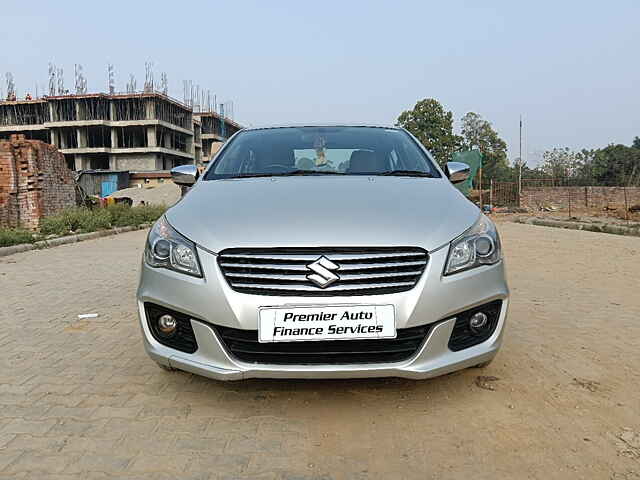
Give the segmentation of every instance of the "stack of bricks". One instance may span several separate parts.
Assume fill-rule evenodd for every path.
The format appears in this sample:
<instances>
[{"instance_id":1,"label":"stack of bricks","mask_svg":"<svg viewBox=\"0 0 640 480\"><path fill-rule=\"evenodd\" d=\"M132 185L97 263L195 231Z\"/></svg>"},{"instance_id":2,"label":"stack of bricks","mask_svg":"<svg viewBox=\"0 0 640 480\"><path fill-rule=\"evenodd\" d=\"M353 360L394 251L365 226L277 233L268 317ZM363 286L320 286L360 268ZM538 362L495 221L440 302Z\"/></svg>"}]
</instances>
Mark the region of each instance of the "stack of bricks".
<instances>
[{"instance_id":1,"label":"stack of bricks","mask_svg":"<svg viewBox=\"0 0 640 480\"><path fill-rule=\"evenodd\" d=\"M62 209L76 205L74 174L67 166L63 155L53 146L37 140L26 140L24 135L11 135L10 140L0 140L0 227L11 228L37 229L43 217L54 214Z\"/></svg>"}]
</instances>

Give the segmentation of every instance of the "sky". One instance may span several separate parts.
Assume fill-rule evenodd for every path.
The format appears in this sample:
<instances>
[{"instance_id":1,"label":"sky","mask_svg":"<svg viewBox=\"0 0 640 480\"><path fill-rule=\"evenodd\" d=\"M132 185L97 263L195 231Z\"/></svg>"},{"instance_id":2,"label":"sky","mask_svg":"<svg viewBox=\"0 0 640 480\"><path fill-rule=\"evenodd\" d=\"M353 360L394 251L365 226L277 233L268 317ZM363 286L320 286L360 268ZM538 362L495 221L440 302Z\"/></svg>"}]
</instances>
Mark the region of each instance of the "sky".
<instances>
[{"instance_id":1,"label":"sky","mask_svg":"<svg viewBox=\"0 0 640 480\"><path fill-rule=\"evenodd\" d=\"M120 1L98 2L57 0L22 2L3 0L0 36L0 92L6 93L5 72L13 73L18 96L48 86L48 63L64 68L66 89L74 89L74 64L82 64L90 92L107 90L107 63L114 64L117 90L124 91L130 73L135 75L140 89L145 80L145 62L153 62L155 81L166 71L171 95L182 100L185 78L216 94L219 101L233 101L235 120L244 125L311 122L360 122L393 125L399 114L424 98L435 98L454 114L457 130L462 116L471 110L488 119L508 145L510 160L519 156L519 115L524 121L523 157L535 166L544 150L556 147L597 148L614 142L629 145L640 130L640 0L588 1L391 1L361 0L283 1Z\"/></svg>"}]
</instances>

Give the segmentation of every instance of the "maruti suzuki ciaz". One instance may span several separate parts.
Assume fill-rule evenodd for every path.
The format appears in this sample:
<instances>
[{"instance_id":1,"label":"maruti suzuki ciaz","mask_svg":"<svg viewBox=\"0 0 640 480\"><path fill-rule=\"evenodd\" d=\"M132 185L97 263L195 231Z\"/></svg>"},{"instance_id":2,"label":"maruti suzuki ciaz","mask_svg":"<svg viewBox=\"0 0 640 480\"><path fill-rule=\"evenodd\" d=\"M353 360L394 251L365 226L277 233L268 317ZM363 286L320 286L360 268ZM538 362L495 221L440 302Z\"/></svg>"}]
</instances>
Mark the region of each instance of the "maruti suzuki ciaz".
<instances>
[{"instance_id":1,"label":"maruti suzuki ciaz","mask_svg":"<svg viewBox=\"0 0 640 480\"><path fill-rule=\"evenodd\" d=\"M336 378L381 377L427 378L490 362L501 345L509 299L500 239L494 223L452 185L468 179L469 166L451 161L442 170L428 151L403 128L357 125L293 126L242 129L228 140L202 174L191 164L172 169L173 181L189 190L151 229L146 242L137 297L144 347L152 359L165 368L182 370L221 380L257 378Z\"/></svg>"}]
</instances>

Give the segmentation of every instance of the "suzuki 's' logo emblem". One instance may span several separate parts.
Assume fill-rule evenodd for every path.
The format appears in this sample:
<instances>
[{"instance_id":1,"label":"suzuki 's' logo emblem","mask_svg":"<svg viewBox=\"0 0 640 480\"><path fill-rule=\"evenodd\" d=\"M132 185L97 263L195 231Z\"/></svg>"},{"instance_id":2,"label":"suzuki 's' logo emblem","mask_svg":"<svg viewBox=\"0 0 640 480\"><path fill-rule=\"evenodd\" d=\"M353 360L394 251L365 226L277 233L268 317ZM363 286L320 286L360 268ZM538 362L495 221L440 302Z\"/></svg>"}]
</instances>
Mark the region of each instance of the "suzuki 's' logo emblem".
<instances>
[{"instance_id":1,"label":"suzuki 's' logo emblem","mask_svg":"<svg viewBox=\"0 0 640 480\"><path fill-rule=\"evenodd\" d=\"M338 270L340 267L324 256L323 256L312 263L307 265L307 268L316 273L307 275L307 279L311 281L321 288L325 288L340 279L333 271Z\"/></svg>"}]
</instances>

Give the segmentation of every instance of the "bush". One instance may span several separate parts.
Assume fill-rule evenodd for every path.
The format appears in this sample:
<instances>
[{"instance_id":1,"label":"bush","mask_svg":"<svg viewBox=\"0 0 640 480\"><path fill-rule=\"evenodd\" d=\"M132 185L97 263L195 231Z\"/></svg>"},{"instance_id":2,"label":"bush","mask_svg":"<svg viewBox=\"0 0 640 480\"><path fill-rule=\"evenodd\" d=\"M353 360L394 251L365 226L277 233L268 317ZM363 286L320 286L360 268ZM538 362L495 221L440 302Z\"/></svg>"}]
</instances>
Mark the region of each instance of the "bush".
<instances>
[{"instance_id":1,"label":"bush","mask_svg":"<svg viewBox=\"0 0 640 480\"><path fill-rule=\"evenodd\" d=\"M45 235L63 235L71 233L83 233L106 229L116 226L135 226L140 224L153 222L161 216L167 208L162 205L145 205L133 207L123 204L116 204L101 208L90 209L83 207L78 207L66 209L55 215L45 218L41 221L40 232Z\"/></svg>"},{"instance_id":2,"label":"bush","mask_svg":"<svg viewBox=\"0 0 640 480\"><path fill-rule=\"evenodd\" d=\"M76 207L63 210L57 214L43 219L40 228L41 233L47 235L53 234L58 235L64 235L73 232L83 233L110 228L111 224L111 217L105 209L90 209L82 207Z\"/></svg>"},{"instance_id":3,"label":"bush","mask_svg":"<svg viewBox=\"0 0 640 480\"><path fill-rule=\"evenodd\" d=\"M36 239L34 235L30 232L24 230L14 229L0 229L0 247L4 247L14 245L28 243L33 243Z\"/></svg>"},{"instance_id":4,"label":"bush","mask_svg":"<svg viewBox=\"0 0 640 480\"><path fill-rule=\"evenodd\" d=\"M127 226L153 222L159 218L167 208L162 205L143 205L134 207L130 207L124 204L109 205L106 210L108 211L111 217L111 222L113 226Z\"/></svg>"}]
</instances>

